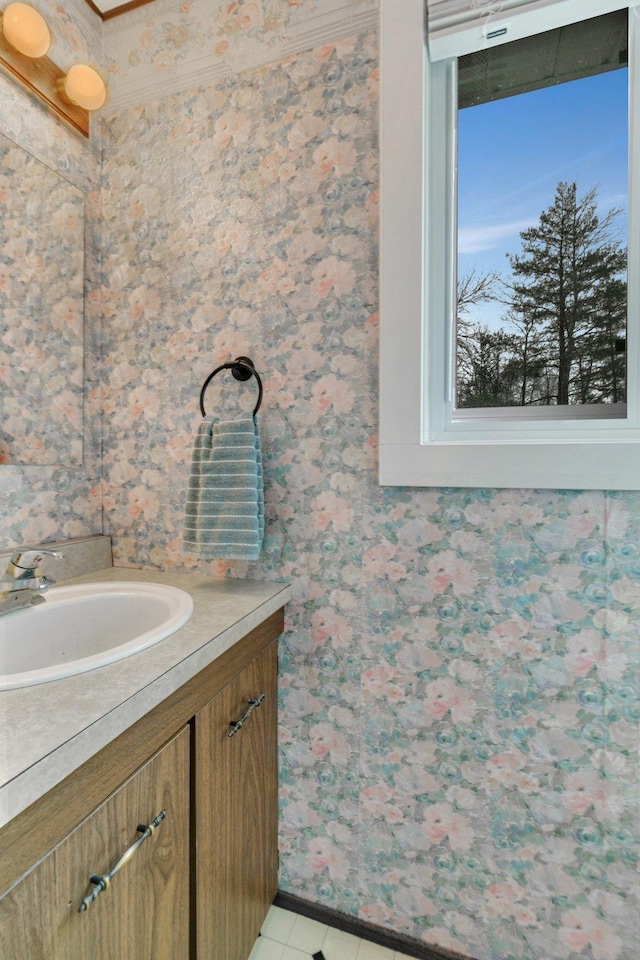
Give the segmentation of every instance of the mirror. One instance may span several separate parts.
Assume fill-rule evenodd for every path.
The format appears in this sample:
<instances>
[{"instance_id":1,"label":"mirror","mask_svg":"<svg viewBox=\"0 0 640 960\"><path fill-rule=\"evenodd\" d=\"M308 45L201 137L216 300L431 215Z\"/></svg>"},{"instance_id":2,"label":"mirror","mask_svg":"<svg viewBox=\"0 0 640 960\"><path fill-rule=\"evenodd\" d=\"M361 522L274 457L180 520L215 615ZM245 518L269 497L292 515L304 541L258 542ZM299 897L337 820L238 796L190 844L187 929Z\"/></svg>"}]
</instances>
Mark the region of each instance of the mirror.
<instances>
[{"instance_id":1,"label":"mirror","mask_svg":"<svg viewBox=\"0 0 640 960\"><path fill-rule=\"evenodd\" d=\"M83 454L84 212L84 193L0 133L0 464L35 465L81 463Z\"/></svg>"}]
</instances>

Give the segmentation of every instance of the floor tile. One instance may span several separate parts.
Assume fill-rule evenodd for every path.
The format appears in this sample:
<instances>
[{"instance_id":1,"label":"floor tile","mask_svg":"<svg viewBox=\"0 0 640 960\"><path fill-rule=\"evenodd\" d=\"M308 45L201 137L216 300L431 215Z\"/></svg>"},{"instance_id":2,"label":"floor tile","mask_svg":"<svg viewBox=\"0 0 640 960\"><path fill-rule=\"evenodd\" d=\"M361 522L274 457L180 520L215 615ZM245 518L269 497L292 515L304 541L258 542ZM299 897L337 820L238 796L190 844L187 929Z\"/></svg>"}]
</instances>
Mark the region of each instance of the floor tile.
<instances>
[{"instance_id":1,"label":"floor tile","mask_svg":"<svg viewBox=\"0 0 640 960\"><path fill-rule=\"evenodd\" d=\"M279 942L283 944L287 944L296 920L296 914L285 910L276 906L272 906L263 924L261 931L263 936Z\"/></svg>"},{"instance_id":2,"label":"floor tile","mask_svg":"<svg viewBox=\"0 0 640 960\"><path fill-rule=\"evenodd\" d=\"M285 949L284 945L273 940L260 936L256 942L248 960L282 960Z\"/></svg>"},{"instance_id":3,"label":"floor tile","mask_svg":"<svg viewBox=\"0 0 640 960\"><path fill-rule=\"evenodd\" d=\"M311 919L301 916L297 916L287 942L287 946L312 954L322 949L328 928L323 924Z\"/></svg>"},{"instance_id":4,"label":"floor tile","mask_svg":"<svg viewBox=\"0 0 640 960\"><path fill-rule=\"evenodd\" d=\"M292 947L286 947L282 956L282 960L312 960L312 954L308 952L299 950Z\"/></svg>"},{"instance_id":5,"label":"floor tile","mask_svg":"<svg viewBox=\"0 0 640 960\"><path fill-rule=\"evenodd\" d=\"M357 960L394 960L394 951L382 946L370 942L362 939L357 957Z\"/></svg>"},{"instance_id":6,"label":"floor tile","mask_svg":"<svg viewBox=\"0 0 640 960\"><path fill-rule=\"evenodd\" d=\"M325 960L357 960L358 952L362 941L358 938L345 932L329 927L327 932L322 950Z\"/></svg>"},{"instance_id":7,"label":"floor tile","mask_svg":"<svg viewBox=\"0 0 640 960\"><path fill-rule=\"evenodd\" d=\"M271 907L249 960L410 960L406 955L378 945L345 932L278 907Z\"/></svg>"}]
</instances>

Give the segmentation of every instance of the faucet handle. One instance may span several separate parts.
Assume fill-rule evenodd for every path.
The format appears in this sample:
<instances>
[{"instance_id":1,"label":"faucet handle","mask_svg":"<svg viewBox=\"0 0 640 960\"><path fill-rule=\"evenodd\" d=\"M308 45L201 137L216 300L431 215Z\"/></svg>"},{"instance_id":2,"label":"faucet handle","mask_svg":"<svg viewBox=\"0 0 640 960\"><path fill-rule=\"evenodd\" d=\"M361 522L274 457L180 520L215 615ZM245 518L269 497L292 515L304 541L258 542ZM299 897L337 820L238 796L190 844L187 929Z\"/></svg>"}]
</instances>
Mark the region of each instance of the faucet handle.
<instances>
[{"instance_id":1,"label":"faucet handle","mask_svg":"<svg viewBox=\"0 0 640 960\"><path fill-rule=\"evenodd\" d=\"M46 555L57 560L63 559L64 554L44 549L28 548L27 549L14 551L9 561L6 572L13 576L16 579L30 578L37 575L37 570Z\"/></svg>"}]
</instances>

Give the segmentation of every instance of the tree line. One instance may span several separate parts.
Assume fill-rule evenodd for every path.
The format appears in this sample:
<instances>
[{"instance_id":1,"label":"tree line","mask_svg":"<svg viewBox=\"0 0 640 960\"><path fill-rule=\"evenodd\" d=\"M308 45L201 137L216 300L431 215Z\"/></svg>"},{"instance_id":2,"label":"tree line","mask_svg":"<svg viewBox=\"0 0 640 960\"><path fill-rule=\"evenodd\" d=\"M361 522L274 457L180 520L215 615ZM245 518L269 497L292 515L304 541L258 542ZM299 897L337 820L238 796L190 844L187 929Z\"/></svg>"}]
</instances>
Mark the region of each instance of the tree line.
<instances>
[{"instance_id":1,"label":"tree line","mask_svg":"<svg viewBox=\"0 0 640 960\"><path fill-rule=\"evenodd\" d=\"M576 183L559 182L552 205L540 215L538 223L520 233L522 251L507 255L512 273L507 280L494 273L480 275L473 270L458 283L457 336L457 407L477 407L623 403L626 398L627 252L616 237L615 223L621 211L614 208L602 217L598 212L596 187L579 197ZM495 330L470 318L474 304L493 302L500 304L502 326Z\"/></svg>"}]
</instances>

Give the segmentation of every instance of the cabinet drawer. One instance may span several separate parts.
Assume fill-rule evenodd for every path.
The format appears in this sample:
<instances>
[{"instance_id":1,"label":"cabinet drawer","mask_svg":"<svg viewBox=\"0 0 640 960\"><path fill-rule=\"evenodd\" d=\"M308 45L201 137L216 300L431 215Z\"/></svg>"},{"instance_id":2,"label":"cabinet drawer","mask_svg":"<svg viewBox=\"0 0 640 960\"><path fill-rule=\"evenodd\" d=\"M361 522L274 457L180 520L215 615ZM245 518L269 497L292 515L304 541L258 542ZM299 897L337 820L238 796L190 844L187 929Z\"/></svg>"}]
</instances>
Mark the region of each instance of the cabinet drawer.
<instances>
[{"instance_id":1,"label":"cabinet drawer","mask_svg":"<svg viewBox=\"0 0 640 960\"><path fill-rule=\"evenodd\" d=\"M57 846L49 855L0 900L0 956L9 960L170 960L189 957L189 728L184 728ZM166 814L152 834L146 838L112 878L108 886L82 913L78 909L93 887L88 878L109 873L120 858L142 835L136 826L150 824L163 809Z\"/></svg>"}]
</instances>

